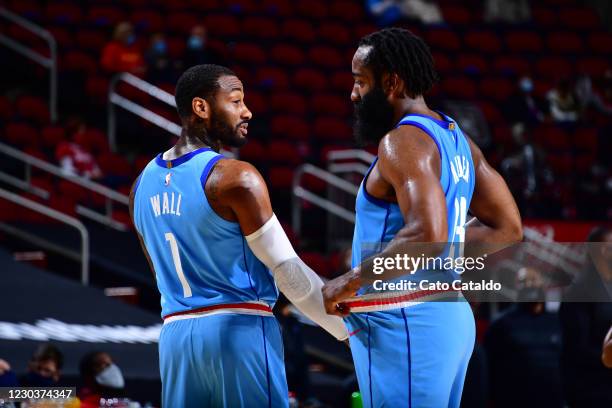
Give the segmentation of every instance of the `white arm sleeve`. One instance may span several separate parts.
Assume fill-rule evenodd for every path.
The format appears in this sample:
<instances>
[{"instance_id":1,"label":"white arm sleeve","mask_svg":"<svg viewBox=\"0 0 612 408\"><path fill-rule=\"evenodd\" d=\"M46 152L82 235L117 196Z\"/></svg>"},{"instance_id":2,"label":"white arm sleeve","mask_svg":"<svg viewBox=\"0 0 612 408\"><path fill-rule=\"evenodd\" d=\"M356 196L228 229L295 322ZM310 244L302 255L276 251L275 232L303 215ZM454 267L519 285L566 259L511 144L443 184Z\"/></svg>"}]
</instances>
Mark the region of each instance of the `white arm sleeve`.
<instances>
[{"instance_id":1,"label":"white arm sleeve","mask_svg":"<svg viewBox=\"0 0 612 408\"><path fill-rule=\"evenodd\" d=\"M259 260L267 266L272 272L276 283L279 289L292 303L296 308L339 340L348 339L348 332L341 318L327 314L324 307L322 294L323 280L299 258L294 250L276 216L274 215L258 230L245 237L249 247Z\"/></svg>"}]
</instances>

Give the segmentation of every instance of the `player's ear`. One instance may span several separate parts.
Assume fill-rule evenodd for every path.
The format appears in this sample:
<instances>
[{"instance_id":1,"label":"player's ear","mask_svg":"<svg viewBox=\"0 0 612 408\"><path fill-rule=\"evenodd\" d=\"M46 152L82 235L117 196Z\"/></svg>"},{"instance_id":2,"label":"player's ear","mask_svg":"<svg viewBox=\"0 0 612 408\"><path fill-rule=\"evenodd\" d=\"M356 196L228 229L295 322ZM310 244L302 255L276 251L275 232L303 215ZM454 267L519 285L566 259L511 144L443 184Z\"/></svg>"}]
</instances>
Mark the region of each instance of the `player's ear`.
<instances>
[{"instance_id":1,"label":"player's ear","mask_svg":"<svg viewBox=\"0 0 612 408\"><path fill-rule=\"evenodd\" d=\"M210 115L210 106L208 102L204 99L199 97L194 97L192 100L192 110L196 116L201 119L205 120L209 119Z\"/></svg>"},{"instance_id":2,"label":"player's ear","mask_svg":"<svg viewBox=\"0 0 612 408\"><path fill-rule=\"evenodd\" d=\"M405 94L404 83L402 79L395 73L389 73L391 74L386 74L386 78L384 80L386 93L392 95L397 98L402 99Z\"/></svg>"}]
</instances>

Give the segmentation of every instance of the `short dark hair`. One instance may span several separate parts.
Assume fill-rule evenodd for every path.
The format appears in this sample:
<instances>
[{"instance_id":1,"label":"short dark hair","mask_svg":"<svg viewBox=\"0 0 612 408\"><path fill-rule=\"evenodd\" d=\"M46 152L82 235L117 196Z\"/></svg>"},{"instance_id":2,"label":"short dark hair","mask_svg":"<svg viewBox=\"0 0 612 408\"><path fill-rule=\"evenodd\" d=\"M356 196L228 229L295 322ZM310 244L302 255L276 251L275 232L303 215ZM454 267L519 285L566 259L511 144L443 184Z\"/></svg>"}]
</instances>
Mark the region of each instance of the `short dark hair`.
<instances>
[{"instance_id":1,"label":"short dark hair","mask_svg":"<svg viewBox=\"0 0 612 408\"><path fill-rule=\"evenodd\" d=\"M609 227L604 225L594 227L590 232L587 238L587 242L604 242L605 239L608 234L612 233L612 228Z\"/></svg>"},{"instance_id":2,"label":"short dark hair","mask_svg":"<svg viewBox=\"0 0 612 408\"><path fill-rule=\"evenodd\" d=\"M32 361L37 362L46 361L50 360L54 361L59 371L63 366L63 353L55 346L51 344L42 344L37 348L32 357Z\"/></svg>"},{"instance_id":3,"label":"short dark hair","mask_svg":"<svg viewBox=\"0 0 612 408\"><path fill-rule=\"evenodd\" d=\"M192 113L192 101L194 97L211 98L219 88L218 79L222 76L236 76L236 74L228 68L223 66L211 64L204 64L191 67L184 72L179 79L175 91L175 99L178 113L181 118L188 118Z\"/></svg>"},{"instance_id":4,"label":"short dark hair","mask_svg":"<svg viewBox=\"0 0 612 408\"><path fill-rule=\"evenodd\" d=\"M82 378L91 378L96 375L95 370L96 359L100 355L104 353L103 351L91 351L82 357L79 363L79 372Z\"/></svg>"},{"instance_id":5,"label":"short dark hair","mask_svg":"<svg viewBox=\"0 0 612 408\"><path fill-rule=\"evenodd\" d=\"M411 97L426 94L439 79L438 75L434 67L434 62L428 46L422 39L405 29L394 27L380 30L365 36L359 41L359 46L371 46L372 50L368 54L364 63L372 68L378 81L384 72L397 74L404 82Z\"/></svg>"}]
</instances>

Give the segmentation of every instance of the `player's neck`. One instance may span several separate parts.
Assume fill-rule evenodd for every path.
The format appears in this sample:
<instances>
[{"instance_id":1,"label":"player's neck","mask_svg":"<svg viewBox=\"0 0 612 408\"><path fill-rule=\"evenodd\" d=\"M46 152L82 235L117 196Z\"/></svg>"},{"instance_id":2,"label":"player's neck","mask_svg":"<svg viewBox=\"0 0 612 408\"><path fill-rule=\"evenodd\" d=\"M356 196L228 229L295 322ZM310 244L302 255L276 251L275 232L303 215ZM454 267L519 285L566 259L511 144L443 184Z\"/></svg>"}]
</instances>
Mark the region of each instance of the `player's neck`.
<instances>
[{"instance_id":1,"label":"player's neck","mask_svg":"<svg viewBox=\"0 0 612 408\"><path fill-rule=\"evenodd\" d=\"M398 122L405 116L409 114L418 114L433 117L437 119L442 119L439 114L429 108L426 103L423 97L421 96L415 98L405 98L398 101L399 102L396 106L394 118L394 123Z\"/></svg>"},{"instance_id":2,"label":"player's neck","mask_svg":"<svg viewBox=\"0 0 612 408\"><path fill-rule=\"evenodd\" d=\"M170 160L175 159L193 151L203 148L210 148L217 151L219 150L214 148L216 146L211 146L205 143L200 139L196 137L190 136L183 134L178 140L176 144L162 155L165 160Z\"/></svg>"}]
</instances>

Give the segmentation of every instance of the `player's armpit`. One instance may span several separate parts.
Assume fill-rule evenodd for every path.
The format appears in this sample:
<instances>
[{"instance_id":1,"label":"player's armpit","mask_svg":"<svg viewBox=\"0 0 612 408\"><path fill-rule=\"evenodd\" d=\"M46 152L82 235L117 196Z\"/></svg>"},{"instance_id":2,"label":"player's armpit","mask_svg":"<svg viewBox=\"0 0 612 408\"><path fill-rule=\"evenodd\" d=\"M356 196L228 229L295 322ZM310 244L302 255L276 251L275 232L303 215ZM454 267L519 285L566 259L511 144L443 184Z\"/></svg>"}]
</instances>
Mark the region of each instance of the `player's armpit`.
<instances>
[{"instance_id":1,"label":"player's armpit","mask_svg":"<svg viewBox=\"0 0 612 408\"><path fill-rule=\"evenodd\" d=\"M503 244L508 245L522 240L522 225L519 210L502 176L489 165L479 148L468 138L473 159L475 170L475 187L469 210L483 225L466 229L466 243L480 243Z\"/></svg>"},{"instance_id":2,"label":"player's armpit","mask_svg":"<svg viewBox=\"0 0 612 408\"><path fill-rule=\"evenodd\" d=\"M267 187L259 171L251 164L243 161L226 159L218 162L208 179L205 187L207 196L212 205L228 209L239 224L244 235L250 234L262 227L272 217L272 209Z\"/></svg>"}]
</instances>

